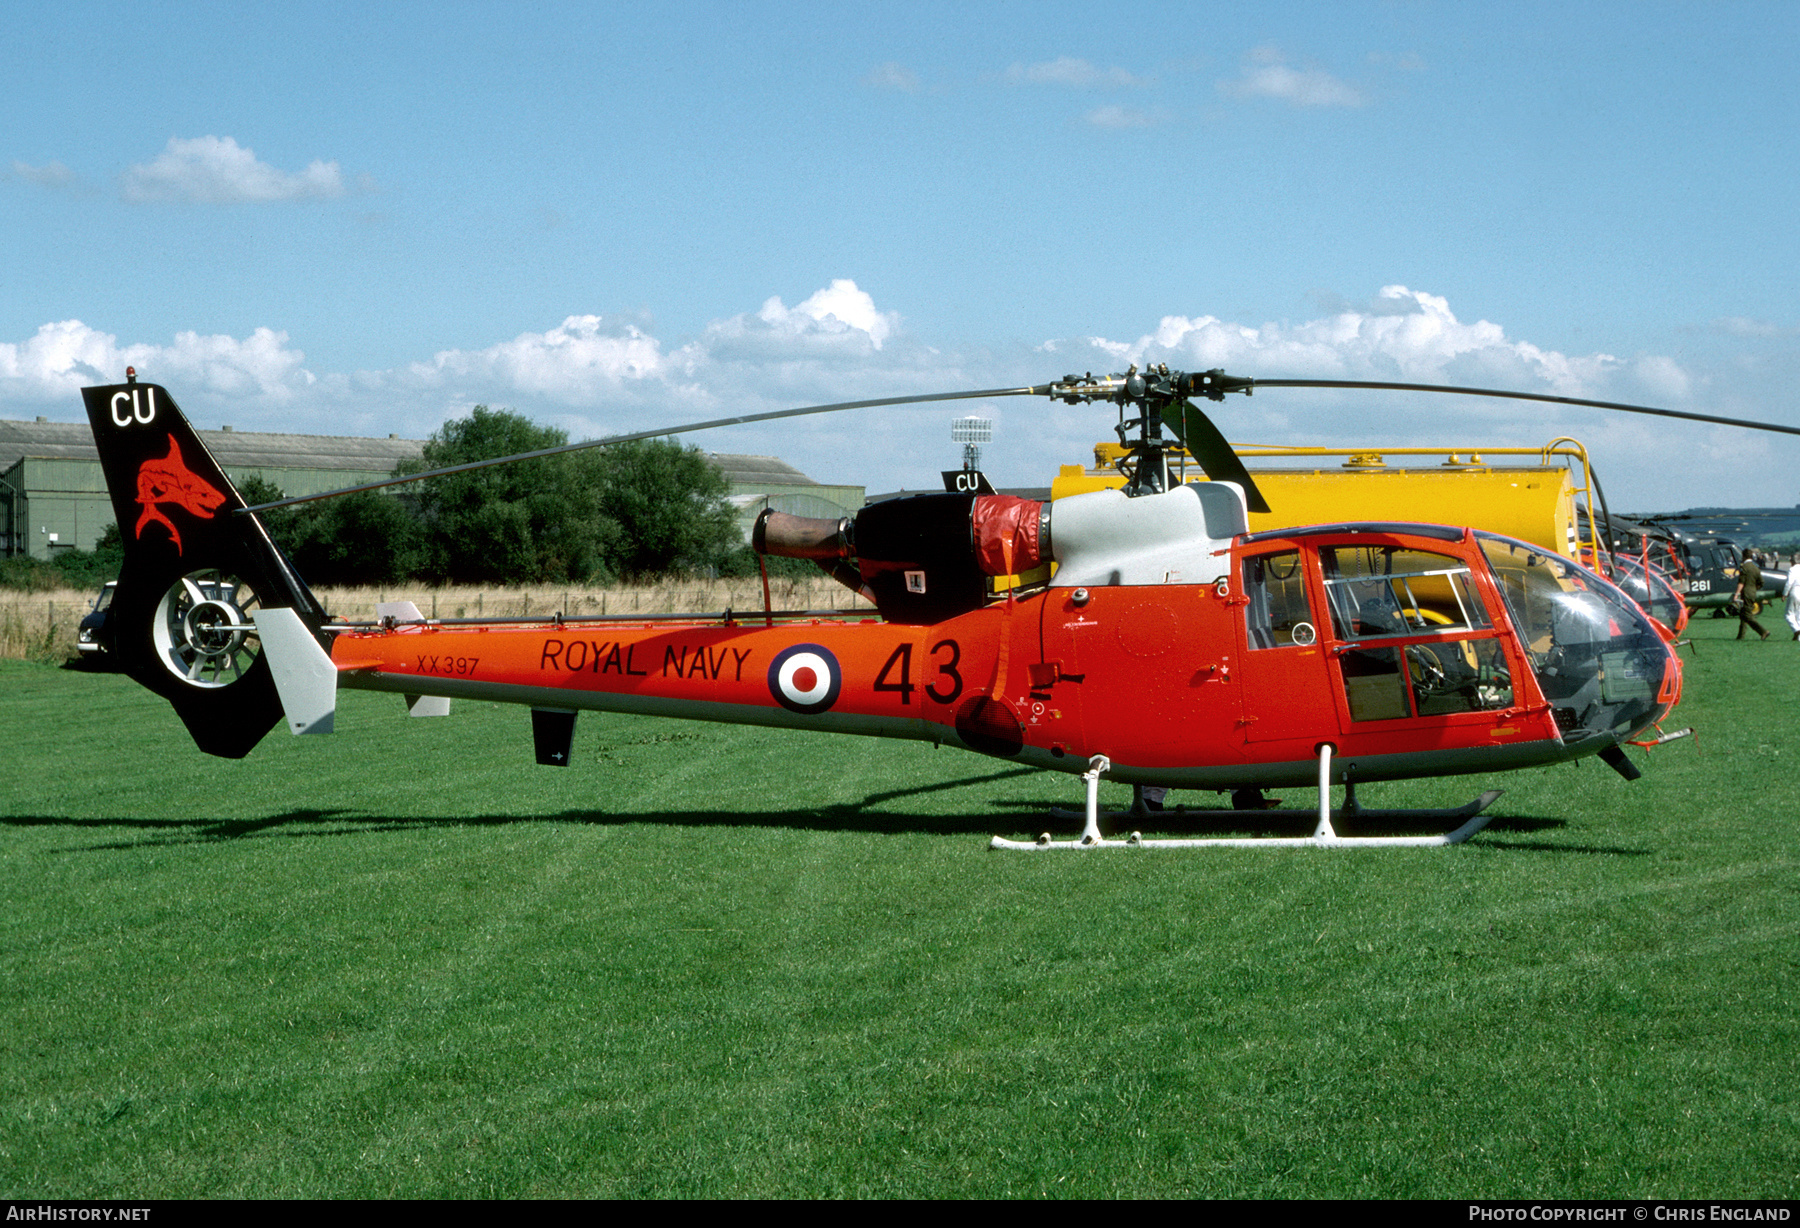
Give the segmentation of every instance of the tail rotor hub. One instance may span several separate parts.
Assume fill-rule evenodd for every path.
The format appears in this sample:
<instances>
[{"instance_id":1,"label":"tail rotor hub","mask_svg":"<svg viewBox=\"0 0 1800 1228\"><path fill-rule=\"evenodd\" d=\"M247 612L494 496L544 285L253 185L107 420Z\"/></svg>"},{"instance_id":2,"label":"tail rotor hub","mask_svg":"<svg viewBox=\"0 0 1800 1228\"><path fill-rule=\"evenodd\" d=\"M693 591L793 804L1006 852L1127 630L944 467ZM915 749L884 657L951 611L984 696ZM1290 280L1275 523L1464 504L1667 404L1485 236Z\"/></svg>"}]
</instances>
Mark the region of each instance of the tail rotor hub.
<instances>
[{"instance_id":1,"label":"tail rotor hub","mask_svg":"<svg viewBox=\"0 0 1800 1228\"><path fill-rule=\"evenodd\" d=\"M192 605L182 617L183 638L199 656L211 659L226 657L240 650L253 629L243 618L236 606L227 601L208 599Z\"/></svg>"},{"instance_id":2,"label":"tail rotor hub","mask_svg":"<svg viewBox=\"0 0 1800 1228\"><path fill-rule=\"evenodd\" d=\"M170 673L188 685L207 690L229 686L244 675L262 652L252 613L261 601L249 584L238 577L213 569L189 573L171 586L159 604L151 632L157 658Z\"/></svg>"}]
</instances>

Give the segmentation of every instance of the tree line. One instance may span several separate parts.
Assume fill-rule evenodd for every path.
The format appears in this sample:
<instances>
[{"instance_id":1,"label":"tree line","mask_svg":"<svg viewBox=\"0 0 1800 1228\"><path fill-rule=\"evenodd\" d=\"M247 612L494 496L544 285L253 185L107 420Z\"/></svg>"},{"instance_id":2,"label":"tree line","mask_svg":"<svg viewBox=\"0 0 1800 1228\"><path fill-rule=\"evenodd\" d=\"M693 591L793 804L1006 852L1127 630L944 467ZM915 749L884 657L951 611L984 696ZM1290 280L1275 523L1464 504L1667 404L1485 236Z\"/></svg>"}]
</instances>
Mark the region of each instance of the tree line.
<instances>
[{"instance_id":1,"label":"tree line","mask_svg":"<svg viewBox=\"0 0 1800 1228\"><path fill-rule=\"evenodd\" d=\"M749 575L757 570L755 557L741 540L725 477L698 449L667 440L645 440L423 480L413 484L277 509L261 514L271 534L308 582L326 585L388 585L408 581L469 584L613 583L678 574ZM427 440L419 459L396 466L395 477L567 444L566 432L532 423L517 413L477 405L469 416L446 423ZM116 525L93 551L67 551L52 563L29 559L4 560L0 583L10 587L53 587L52 579L83 588L116 576L122 554ZM275 483L254 475L238 484L239 493L253 506L287 497ZM786 573L795 561L770 559L771 568Z\"/></svg>"}]
</instances>

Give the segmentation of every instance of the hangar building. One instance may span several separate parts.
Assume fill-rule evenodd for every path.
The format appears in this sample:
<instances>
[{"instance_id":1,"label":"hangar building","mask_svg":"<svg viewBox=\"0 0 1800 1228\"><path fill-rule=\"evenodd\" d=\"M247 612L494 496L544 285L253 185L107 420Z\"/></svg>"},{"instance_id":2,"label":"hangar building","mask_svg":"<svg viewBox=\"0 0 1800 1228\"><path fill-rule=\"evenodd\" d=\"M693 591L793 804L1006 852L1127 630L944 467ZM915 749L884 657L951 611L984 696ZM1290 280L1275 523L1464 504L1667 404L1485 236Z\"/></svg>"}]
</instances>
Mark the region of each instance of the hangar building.
<instances>
[{"instance_id":1,"label":"hangar building","mask_svg":"<svg viewBox=\"0 0 1800 1228\"><path fill-rule=\"evenodd\" d=\"M114 518L89 425L53 422L40 417L34 422L0 420L0 558L25 554L46 560L62 549L92 549ZM419 458L424 442L390 435L386 439L236 431L229 427L198 433L234 483L259 475L293 496L381 480L401 461ZM863 486L824 486L777 458L709 453L708 458L725 474L744 532L764 505L802 515L835 517L853 513L864 504Z\"/></svg>"}]
</instances>

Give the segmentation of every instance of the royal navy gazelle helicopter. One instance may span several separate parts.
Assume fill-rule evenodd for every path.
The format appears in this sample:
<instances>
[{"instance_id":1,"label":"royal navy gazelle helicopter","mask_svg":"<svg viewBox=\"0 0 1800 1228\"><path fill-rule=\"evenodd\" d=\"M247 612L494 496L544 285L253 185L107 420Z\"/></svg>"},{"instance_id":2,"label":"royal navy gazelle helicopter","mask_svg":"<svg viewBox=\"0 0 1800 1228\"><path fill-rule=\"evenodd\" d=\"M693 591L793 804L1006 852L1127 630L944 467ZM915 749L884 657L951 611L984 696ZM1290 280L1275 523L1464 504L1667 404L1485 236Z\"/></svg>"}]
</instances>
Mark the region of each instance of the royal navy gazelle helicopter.
<instances>
[{"instance_id":1,"label":"royal navy gazelle helicopter","mask_svg":"<svg viewBox=\"0 0 1800 1228\"><path fill-rule=\"evenodd\" d=\"M1101 834L1095 793L1102 774L1130 784L1232 790L1236 804L1258 806L1265 787L1318 785L1319 820L1314 837L1249 843L1351 846L1456 842L1473 832L1496 792L1440 817L1470 820L1445 836L1337 837L1332 821L1359 811L1353 789L1364 782L1504 770L1597 755L1629 779L1638 773L1621 748L1658 726L1680 698L1682 666L1637 604L1602 577L1541 548L1462 526L1346 522L1247 534L1245 513L1264 499L1220 432L1193 402L1260 387L1357 386L1343 381L1250 380L1158 368L1028 387L839 403L668 428L413 475L411 480L584 447L769 418L924 401L1032 395L1116 405L1123 435L1135 435L1129 485L1046 503L967 490L889 500L837 521L763 513L752 544L763 554L810 559L873 600L879 613L760 612L656 617L425 619L410 602L386 603L368 623L333 619L289 564L256 515L235 490L163 387L135 380L83 391L127 553L108 625L121 668L171 702L202 751L241 758L284 716L297 735L330 732L339 688L394 692L416 716L446 714L454 697L529 706L538 762L567 765L577 713L598 710L931 741L1086 778L1086 827L1079 841L994 842L1000 848L1117 846ZM1163 460L1167 428L1215 481L1171 487ZM1145 848L1242 842L1145 839ZM1331 808L1331 785L1347 785L1344 807ZM1611 407L1714 421L1706 415Z\"/></svg>"}]
</instances>

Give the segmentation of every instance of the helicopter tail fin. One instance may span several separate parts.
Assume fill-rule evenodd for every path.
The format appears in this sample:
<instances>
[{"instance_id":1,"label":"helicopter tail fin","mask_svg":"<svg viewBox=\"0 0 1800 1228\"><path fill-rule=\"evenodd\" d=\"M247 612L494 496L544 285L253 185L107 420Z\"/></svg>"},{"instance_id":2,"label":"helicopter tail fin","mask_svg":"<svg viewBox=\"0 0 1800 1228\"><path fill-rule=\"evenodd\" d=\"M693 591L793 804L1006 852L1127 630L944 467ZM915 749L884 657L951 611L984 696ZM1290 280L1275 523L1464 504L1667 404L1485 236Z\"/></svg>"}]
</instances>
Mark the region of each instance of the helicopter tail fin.
<instances>
[{"instance_id":1,"label":"helicopter tail fin","mask_svg":"<svg viewBox=\"0 0 1800 1228\"><path fill-rule=\"evenodd\" d=\"M126 384L83 388L83 397L126 552L105 635L118 666L143 685L169 700L201 750L226 758L243 758L284 713L258 624L259 612L284 609L318 642L324 611L254 515L240 514L246 503L166 390L155 384L139 383L128 370Z\"/></svg>"}]
</instances>

